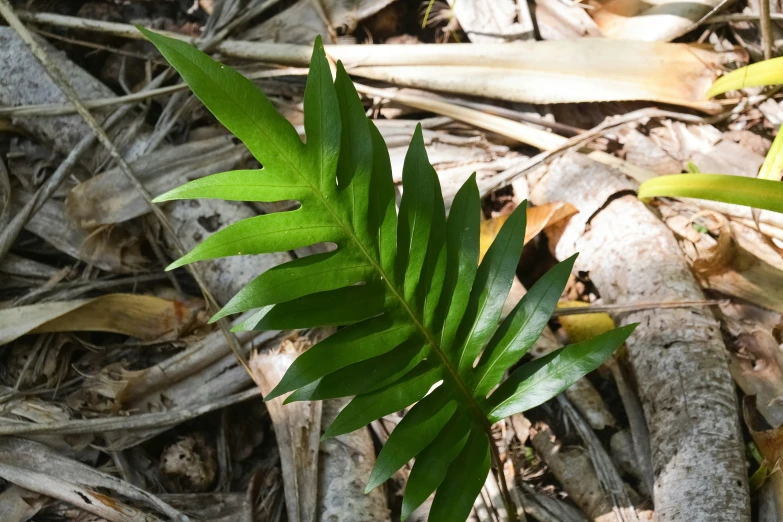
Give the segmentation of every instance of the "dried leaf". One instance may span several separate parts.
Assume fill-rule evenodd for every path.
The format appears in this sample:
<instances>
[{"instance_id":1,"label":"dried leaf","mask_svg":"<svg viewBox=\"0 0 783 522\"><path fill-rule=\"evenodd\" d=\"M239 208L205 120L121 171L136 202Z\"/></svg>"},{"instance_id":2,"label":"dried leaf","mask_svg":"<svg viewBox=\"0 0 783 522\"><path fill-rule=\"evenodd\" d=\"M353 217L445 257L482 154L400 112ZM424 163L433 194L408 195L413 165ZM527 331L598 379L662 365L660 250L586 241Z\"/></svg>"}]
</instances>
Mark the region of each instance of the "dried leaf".
<instances>
[{"instance_id":1,"label":"dried leaf","mask_svg":"<svg viewBox=\"0 0 783 522\"><path fill-rule=\"evenodd\" d=\"M343 34L350 34L355 28L358 22L376 13L394 0L299 0L297 3L266 21L254 27L241 36L246 39L253 40L273 41L283 43L297 43L310 45L317 35L325 36L330 35L336 36L335 28L344 28Z\"/></svg>"},{"instance_id":2,"label":"dried leaf","mask_svg":"<svg viewBox=\"0 0 783 522\"><path fill-rule=\"evenodd\" d=\"M717 240L713 246L705 247L696 242L694 251L697 259L692 259L693 269L703 286L736 297L765 308L783 313L783 258L766 243L758 232L735 222L730 223L721 215L713 213L722 222Z\"/></svg>"},{"instance_id":3,"label":"dried leaf","mask_svg":"<svg viewBox=\"0 0 783 522\"><path fill-rule=\"evenodd\" d=\"M589 11L597 24L606 37L621 40L670 41L693 29L695 24L712 9L721 4L721 0L704 0L700 2L681 2L677 0L662 0L654 2L647 2L640 0L600 0L600 7Z\"/></svg>"},{"instance_id":4,"label":"dried leaf","mask_svg":"<svg viewBox=\"0 0 783 522\"><path fill-rule=\"evenodd\" d=\"M507 40L533 38L534 27L526 2L515 2L515 0L449 0L451 11L472 43L503 43ZM521 22L516 22L518 17Z\"/></svg>"},{"instance_id":5,"label":"dried leaf","mask_svg":"<svg viewBox=\"0 0 783 522\"><path fill-rule=\"evenodd\" d=\"M780 468L783 463L783 427L774 428L769 426L756 408L756 396L745 396L743 402L743 410L745 421L752 438L764 460L763 464L773 471L761 488L759 507L759 520L764 521L781 520L783 516L783 473Z\"/></svg>"},{"instance_id":6,"label":"dried leaf","mask_svg":"<svg viewBox=\"0 0 783 522\"><path fill-rule=\"evenodd\" d=\"M109 294L98 298L36 304L0 310L0 345L6 344L25 334L35 333L82 331L98 331L118 333L139 338L144 340L175 339L193 327L199 307L177 301L170 301L152 296L129 294Z\"/></svg>"},{"instance_id":7,"label":"dried leaf","mask_svg":"<svg viewBox=\"0 0 783 522\"><path fill-rule=\"evenodd\" d=\"M715 69L733 53L719 54L692 45L651 42L616 41L596 38L586 39L516 42L511 53L508 45L496 44L413 46L403 54L393 46L373 46L372 54L362 49L342 49L349 46L328 47L327 52L335 59L341 59L352 74L393 83L403 86L532 103L562 103L596 101L642 100L664 102L710 111L719 111L720 105L704 98L715 77Z\"/></svg>"},{"instance_id":8,"label":"dried leaf","mask_svg":"<svg viewBox=\"0 0 783 522\"><path fill-rule=\"evenodd\" d=\"M138 239L117 227L108 227L89 233L78 228L67 219L63 203L53 200L47 200L25 226L25 229L37 235L63 253L109 272L129 273L137 271L146 263L146 259L142 256ZM12 198L15 212L32 196L21 191L15 191Z\"/></svg>"},{"instance_id":9,"label":"dried leaf","mask_svg":"<svg viewBox=\"0 0 783 522\"><path fill-rule=\"evenodd\" d=\"M534 237L546 228L568 218L577 213L577 209L567 202L552 202L541 206L535 207L528 206L526 211L527 217L527 225L524 242L526 244ZM480 259L482 259L508 217L508 213L500 216L481 222L480 251Z\"/></svg>"},{"instance_id":10,"label":"dried leaf","mask_svg":"<svg viewBox=\"0 0 783 522\"><path fill-rule=\"evenodd\" d=\"M244 146L233 144L230 135L189 143L144 156L130 165L151 195L156 196L187 181L218 172L230 170L248 153ZM118 167L106 171L77 186L70 192L66 201L66 211L69 219L84 229L92 229L99 226L123 222L149 212L149 205Z\"/></svg>"},{"instance_id":11,"label":"dried leaf","mask_svg":"<svg viewBox=\"0 0 783 522\"><path fill-rule=\"evenodd\" d=\"M780 427L783 423L783 355L777 342L769 329L755 323L734 320L729 317L724 317L724 321L736 342L736 349L730 352L730 369L735 380L744 393L756 397L756 409L771 427Z\"/></svg>"},{"instance_id":12,"label":"dried leaf","mask_svg":"<svg viewBox=\"0 0 783 522\"><path fill-rule=\"evenodd\" d=\"M613 320L607 313L594 313L590 314L564 315L559 317L559 321L568 336L569 340L574 343L581 342L606 332L616 327ZM575 307L588 307L590 304L582 301L563 301L558 304L558 308Z\"/></svg>"}]
</instances>

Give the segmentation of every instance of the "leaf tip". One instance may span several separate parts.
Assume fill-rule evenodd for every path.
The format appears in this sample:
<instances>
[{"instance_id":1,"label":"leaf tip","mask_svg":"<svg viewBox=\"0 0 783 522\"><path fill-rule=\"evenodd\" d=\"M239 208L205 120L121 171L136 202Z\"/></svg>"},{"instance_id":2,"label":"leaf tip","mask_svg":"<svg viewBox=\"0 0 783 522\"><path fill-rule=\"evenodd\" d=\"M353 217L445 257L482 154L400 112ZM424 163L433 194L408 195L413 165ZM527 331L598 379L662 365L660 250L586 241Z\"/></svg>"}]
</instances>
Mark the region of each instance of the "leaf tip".
<instances>
[{"instance_id":1,"label":"leaf tip","mask_svg":"<svg viewBox=\"0 0 783 522\"><path fill-rule=\"evenodd\" d=\"M628 331L628 335L629 335L641 324L638 322L634 323L631 323L622 327L620 328Z\"/></svg>"},{"instance_id":2,"label":"leaf tip","mask_svg":"<svg viewBox=\"0 0 783 522\"><path fill-rule=\"evenodd\" d=\"M382 472L379 472L378 467L377 461L372 470L364 491L364 494L368 494L384 482L384 480L381 476Z\"/></svg>"},{"instance_id":3,"label":"leaf tip","mask_svg":"<svg viewBox=\"0 0 783 522\"><path fill-rule=\"evenodd\" d=\"M276 398L277 398L285 392L281 391L280 388L279 383L272 391L263 398L264 402L267 402Z\"/></svg>"},{"instance_id":4,"label":"leaf tip","mask_svg":"<svg viewBox=\"0 0 783 522\"><path fill-rule=\"evenodd\" d=\"M422 147L424 146L423 133L423 128L421 122L417 122L412 139L412 143L417 143L417 144L421 143Z\"/></svg>"},{"instance_id":5,"label":"leaf tip","mask_svg":"<svg viewBox=\"0 0 783 522\"><path fill-rule=\"evenodd\" d=\"M183 257L176 260L167 266L164 270L167 271L171 271L177 268L179 268L189 263L186 259L187 256L183 256Z\"/></svg>"}]
</instances>

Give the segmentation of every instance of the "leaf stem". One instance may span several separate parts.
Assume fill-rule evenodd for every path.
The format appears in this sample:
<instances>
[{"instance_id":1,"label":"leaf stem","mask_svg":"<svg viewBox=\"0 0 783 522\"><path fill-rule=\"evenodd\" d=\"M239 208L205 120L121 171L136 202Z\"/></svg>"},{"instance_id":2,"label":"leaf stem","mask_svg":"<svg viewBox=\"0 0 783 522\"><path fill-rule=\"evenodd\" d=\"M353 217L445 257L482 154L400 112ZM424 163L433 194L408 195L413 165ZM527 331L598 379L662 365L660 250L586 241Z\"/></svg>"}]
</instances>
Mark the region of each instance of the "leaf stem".
<instances>
[{"instance_id":1,"label":"leaf stem","mask_svg":"<svg viewBox=\"0 0 783 522\"><path fill-rule=\"evenodd\" d=\"M500 486L501 493L505 506L509 522L519 522L516 513L516 506L512 498L508 489L498 449L492 437L491 428L486 430L486 433L489 439L490 450L492 458L497 475L497 480Z\"/></svg>"}]
</instances>

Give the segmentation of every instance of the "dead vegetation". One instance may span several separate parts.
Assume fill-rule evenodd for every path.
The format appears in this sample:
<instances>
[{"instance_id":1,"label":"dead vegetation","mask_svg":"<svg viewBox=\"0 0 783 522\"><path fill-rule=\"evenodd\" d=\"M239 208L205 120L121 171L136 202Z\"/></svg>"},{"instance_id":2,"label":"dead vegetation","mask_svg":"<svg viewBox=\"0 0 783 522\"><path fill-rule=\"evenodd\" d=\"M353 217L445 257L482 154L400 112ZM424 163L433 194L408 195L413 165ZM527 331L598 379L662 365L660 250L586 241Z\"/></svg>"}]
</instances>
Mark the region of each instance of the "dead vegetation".
<instances>
[{"instance_id":1,"label":"dead vegetation","mask_svg":"<svg viewBox=\"0 0 783 522\"><path fill-rule=\"evenodd\" d=\"M783 118L778 90L747 89L715 101L704 96L711 83L725 70L777 54L783 14L778 4L709 2L697 3L540 0L434 0L195 0L56 2L0 2L0 128L0 521L9 521L381 521L399 520L404 469L369 496L362 492L379 447L400 419L395 413L357 432L320 442L321 433L342 406L341 401L264 404L260 397L275 386L294 357L330 331L229 333L228 319L209 327L208 318L250 280L273 265L321 251L321 245L280 254L234 257L199 263L193 269L164 272L163 267L215 231L246 217L292 207L290 202L250 205L213 199L152 205L150 199L191 179L235 168L257 167L245 147L216 122L131 24L141 24L187 40L251 77L289 120L301 130L304 81L312 40L321 34L330 58L342 60L389 147L396 183L415 124L422 122L428 155L440 177L447 208L462 182L475 171L483 199L482 251L486 249L510 211L529 198L528 235L507 309L557 260L582 252L559 312L537 343L534 358L617 324L642 323L620 354L555 400L495 425L506 483L519 518L542 521L771 521L783 519L782 432L783 218L777 213L703 201L659 199L646 206L634 196L640 182L697 165L702 171L754 177ZM497 476L490 474L471 516L482 522L508 519ZM426 521L427 503L411 517Z\"/></svg>"}]
</instances>

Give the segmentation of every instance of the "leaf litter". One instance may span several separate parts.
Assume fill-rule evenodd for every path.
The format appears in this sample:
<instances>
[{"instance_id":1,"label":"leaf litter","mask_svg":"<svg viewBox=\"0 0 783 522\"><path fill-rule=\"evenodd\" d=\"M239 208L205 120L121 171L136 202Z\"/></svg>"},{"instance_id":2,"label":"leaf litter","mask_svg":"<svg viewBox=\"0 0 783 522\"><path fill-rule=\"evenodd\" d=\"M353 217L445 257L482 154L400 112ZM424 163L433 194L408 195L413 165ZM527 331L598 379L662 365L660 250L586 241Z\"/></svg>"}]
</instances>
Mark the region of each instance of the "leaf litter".
<instances>
[{"instance_id":1,"label":"leaf litter","mask_svg":"<svg viewBox=\"0 0 783 522\"><path fill-rule=\"evenodd\" d=\"M161 270L177 253L150 215L145 200L98 145L73 166L13 238L0 262L0 330L2 334L0 392L2 487L0 510L4 520L30 520L39 514L73 521L87 513L105 520L295 520L294 505L303 519L339 514L346 502L371 502L374 520L397 520L406 468L394 477L384 494L367 499L350 481L363 483L376 456L372 437L384 441L399 420L395 413L356 434L362 439L319 448L321 413L268 408L222 332L207 328L198 283L183 273L166 278ZM424 11L401 2L251 2L197 2L185 9L173 2L87 3L80 11L14 5L29 27L47 34L47 47L83 99L112 99L135 76L134 92L161 70L159 57L142 44L136 52L150 62L123 53L134 22L189 36L201 34L204 44L248 72L306 65L302 52L318 33L327 38L329 56L344 61L356 79L368 81L364 102L391 149L393 171L398 173L416 121L429 117L423 138L448 200L474 170L487 193L483 205L487 234L537 185L551 160L529 166L540 150L563 146L563 125L579 133L641 107L665 106L673 115L645 117L600 131L573 148L643 176L681 172L691 162L706 170L753 177L774 135L776 93L731 92L719 103L705 101L703 94L728 63L758 59L763 48L757 24L732 20L746 5L735 5L724 22L711 12L656 12L639 3L620 13L610 3L506 2L463 1L436 2L422 30ZM623 355L583 381L584 390L530 411L533 443L511 418L494 426L503 451L504 474L519 513L540 520L643 520L654 508L643 461L606 460L629 440L640 457L648 444L637 381L647 377ZM708 202L662 200L653 207L672 232L707 298L724 299L719 315L734 378L745 396L744 421L768 468L782 448L775 431L780 425L780 278L783 225L779 214ZM186 181L220 171L258 166L186 93L138 99L110 136L153 197ZM18 213L88 131L79 116L0 116L1 226ZM528 211L542 213L540 228L525 247L510 300L518 300L576 226L589 229L602 207L584 208L574 193ZM0 81L0 103L6 106L63 104L65 97L10 29L3 27L1 60L23 60L17 72ZM201 201L164 208L182 243L189 247L237 220L275 210L266 206ZM257 273L312 251L211 261L203 275L206 286L222 304ZM270 372L293 343L301 349L313 332L242 334L234 341L256 372ZM262 80L262 87L293 124L301 125L303 82L300 73ZM608 300L612 292L578 271L563 297L593 307L635 304ZM473 510L475 520L504 520L506 510L496 477L489 478ZM566 315L546 329L532 354L540 356L578 335L569 324L580 315ZM771 473L752 498L760 503L759 521L775 518L776 474ZM303 421L313 426L307 447L286 442L280 431ZM624 61L623 42L589 40L601 36L678 44L633 43L635 61ZM552 443L588 450L558 453L563 459L580 456L578 466L552 460ZM292 477L291 466L309 455L304 469L307 487ZM577 48L605 49L602 56L578 61ZM624 505L613 491L619 476L630 493ZM488 82L489 65L503 68L504 82ZM464 42L457 64L446 43ZM377 44L408 42L409 53ZM573 472L584 489L577 489L564 471ZM108 66L118 56L122 74ZM302 47L274 47L272 40ZM750 459L751 472L764 466ZM616 321L629 312L610 312ZM459 111L458 104L482 108ZM512 61L525 54L531 63Z\"/></svg>"}]
</instances>

